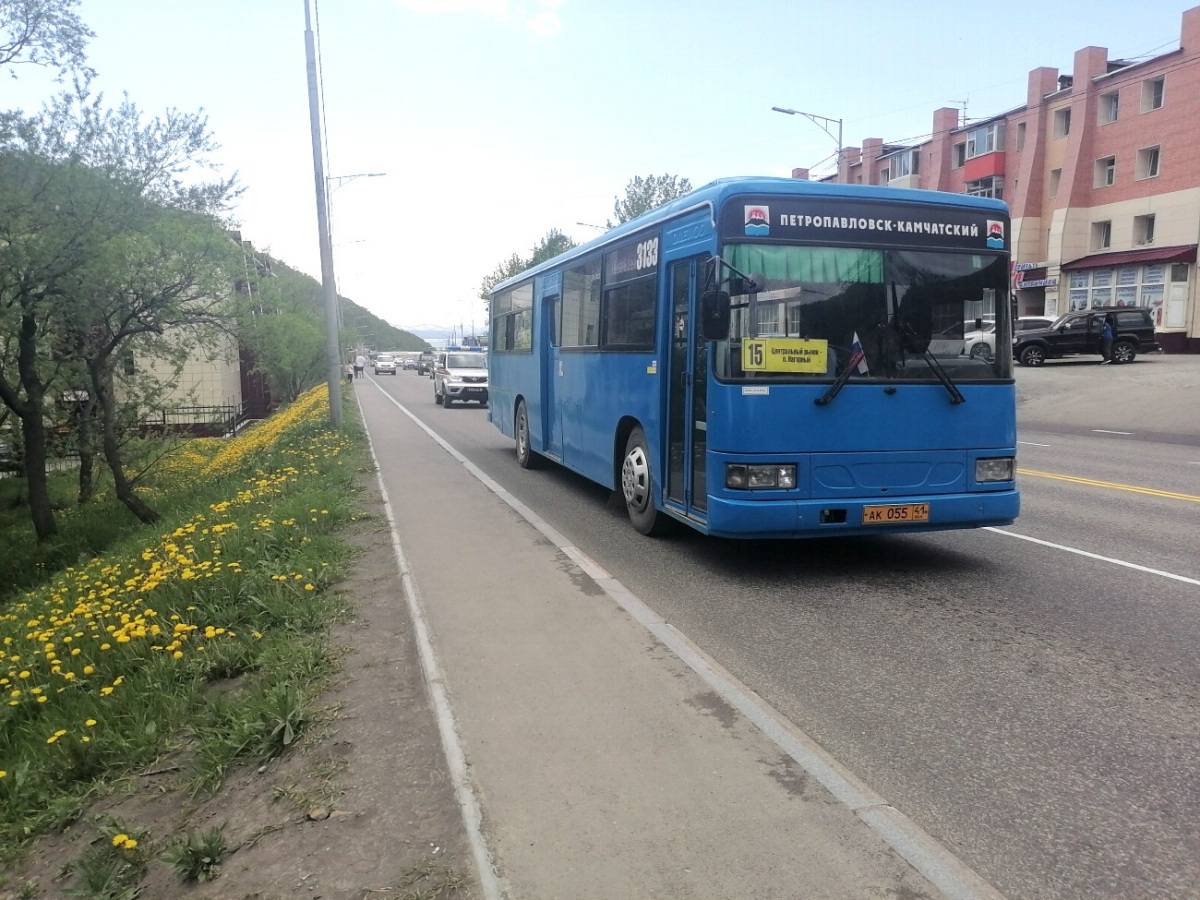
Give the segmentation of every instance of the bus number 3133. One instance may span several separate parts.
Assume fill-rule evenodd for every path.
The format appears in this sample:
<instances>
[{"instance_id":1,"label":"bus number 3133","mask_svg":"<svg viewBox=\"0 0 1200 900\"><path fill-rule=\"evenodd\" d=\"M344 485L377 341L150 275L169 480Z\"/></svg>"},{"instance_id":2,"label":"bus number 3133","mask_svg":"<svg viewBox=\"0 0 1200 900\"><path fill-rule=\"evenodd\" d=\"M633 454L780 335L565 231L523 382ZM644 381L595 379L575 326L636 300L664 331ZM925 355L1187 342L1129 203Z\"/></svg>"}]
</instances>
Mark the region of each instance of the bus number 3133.
<instances>
[{"instance_id":1,"label":"bus number 3133","mask_svg":"<svg viewBox=\"0 0 1200 900\"><path fill-rule=\"evenodd\" d=\"M656 266L658 261L658 250L659 240L656 236L655 238L636 244L636 269L639 270Z\"/></svg>"}]
</instances>

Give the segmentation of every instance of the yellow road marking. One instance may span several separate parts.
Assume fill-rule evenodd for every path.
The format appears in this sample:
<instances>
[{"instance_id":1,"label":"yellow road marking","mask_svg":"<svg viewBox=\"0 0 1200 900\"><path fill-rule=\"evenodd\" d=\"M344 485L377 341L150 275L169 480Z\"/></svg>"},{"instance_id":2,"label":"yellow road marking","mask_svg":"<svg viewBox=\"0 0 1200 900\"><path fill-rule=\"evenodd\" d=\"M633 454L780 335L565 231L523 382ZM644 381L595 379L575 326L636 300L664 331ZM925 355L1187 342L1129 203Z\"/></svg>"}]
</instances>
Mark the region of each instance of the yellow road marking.
<instances>
[{"instance_id":1,"label":"yellow road marking","mask_svg":"<svg viewBox=\"0 0 1200 900\"><path fill-rule=\"evenodd\" d=\"M1167 498L1200 503L1200 496L1133 486L1120 483L1108 482L1022 468L1017 468L1017 474L1053 479L1091 486L1101 487Z\"/></svg>"}]
</instances>

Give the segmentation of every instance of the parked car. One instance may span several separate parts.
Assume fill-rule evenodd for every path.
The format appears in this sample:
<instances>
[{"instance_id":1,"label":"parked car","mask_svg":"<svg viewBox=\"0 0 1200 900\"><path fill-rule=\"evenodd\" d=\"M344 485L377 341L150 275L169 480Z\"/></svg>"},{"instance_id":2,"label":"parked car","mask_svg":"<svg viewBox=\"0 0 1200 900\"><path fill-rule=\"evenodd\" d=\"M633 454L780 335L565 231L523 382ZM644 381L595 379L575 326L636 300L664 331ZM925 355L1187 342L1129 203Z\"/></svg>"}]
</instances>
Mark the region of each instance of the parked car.
<instances>
[{"instance_id":1,"label":"parked car","mask_svg":"<svg viewBox=\"0 0 1200 900\"><path fill-rule=\"evenodd\" d=\"M962 354L975 359L983 359L990 360L994 357L995 351L996 323L992 320L972 320L964 323L964 344Z\"/></svg>"},{"instance_id":2,"label":"parked car","mask_svg":"<svg viewBox=\"0 0 1200 900\"><path fill-rule=\"evenodd\" d=\"M486 353L475 347L455 350L439 351L433 373L435 403L448 408L456 401L476 401L483 405L488 404L488 362Z\"/></svg>"},{"instance_id":3,"label":"parked car","mask_svg":"<svg viewBox=\"0 0 1200 900\"><path fill-rule=\"evenodd\" d=\"M396 375L396 362L394 356L390 353L378 353L374 360L374 374L378 375L385 374Z\"/></svg>"},{"instance_id":4,"label":"parked car","mask_svg":"<svg viewBox=\"0 0 1200 900\"><path fill-rule=\"evenodd\" d=\"M1102 354L1100 339L1105 317L1111 317L1115 331L1110 358L1114 364L1131 362L1137 354L1161 349L1155 338L1155 326L1149 309L1136 307L1103 307L1069 313L1059 318L1049 327L1018 333L1014 338L1014 357L1024 366L1040 366L1047 360L1082 354Z\"/></svg>"}]
</instances>

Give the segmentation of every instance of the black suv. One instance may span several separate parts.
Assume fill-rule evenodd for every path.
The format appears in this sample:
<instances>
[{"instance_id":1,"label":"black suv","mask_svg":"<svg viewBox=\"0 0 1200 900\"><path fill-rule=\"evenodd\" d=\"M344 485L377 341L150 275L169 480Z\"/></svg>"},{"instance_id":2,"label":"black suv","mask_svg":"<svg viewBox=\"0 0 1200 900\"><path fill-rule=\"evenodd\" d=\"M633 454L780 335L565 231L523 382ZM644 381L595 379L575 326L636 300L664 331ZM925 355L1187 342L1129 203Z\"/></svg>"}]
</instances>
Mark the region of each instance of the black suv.
<instances>
[{"instance_id":1,"label":"black suv","mask_svg":"<svg viewBox=\"0 0 1200 900\"><path fill-rule=\"evenodd\" d=\"M436 357L434 351L422 351L417 359L416 371L418 375L426 375L432 377Z\"/></svg>"},{"instance_id":2,"label":"black suv","mask_svg":"<svg viewBox=\"0 0 1200 900\"><path fill-rule=\"evenodd\" d=\"M1110 317L1114 327L1111 359L1114 364L1131 362L1139 352L1148 352L1161 349L1155 339L1155 327L1149 309L1134 307L1103 307L1069 313L1059 318L1049 327L1020 333L1014 338L1013 355L1023 366L1041 366L1046 360L1081 354L1102 354L1101 337L1105 318Z\"/></svg>"}]
</instances>

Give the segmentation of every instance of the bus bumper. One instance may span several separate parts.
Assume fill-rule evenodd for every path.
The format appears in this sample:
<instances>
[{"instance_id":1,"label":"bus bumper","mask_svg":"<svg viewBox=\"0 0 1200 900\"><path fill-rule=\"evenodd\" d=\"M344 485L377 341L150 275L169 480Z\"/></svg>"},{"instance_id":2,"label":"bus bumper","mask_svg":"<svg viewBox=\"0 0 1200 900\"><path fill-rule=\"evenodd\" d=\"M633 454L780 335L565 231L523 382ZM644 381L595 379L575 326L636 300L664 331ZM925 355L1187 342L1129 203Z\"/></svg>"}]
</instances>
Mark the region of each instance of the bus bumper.
<instances>
[{"instance_id":1,"label":"bus bumper","mask_svg":"<svg viewBox=\"0 0 1200 900\"><path fill-rule=\"evenodd\" d=\"M733 538L794 538L848 535L924 532L1012 524L1019 514L1020 504L1019 491L1011 490L990 492L893 497L882 503L877 499L740 500L721 497L709 498L707 525L703 529L708 535ZM915 507L928 506L926 521L903 520L864 522L864 507Z\"/></svg>"}]
</instances>

